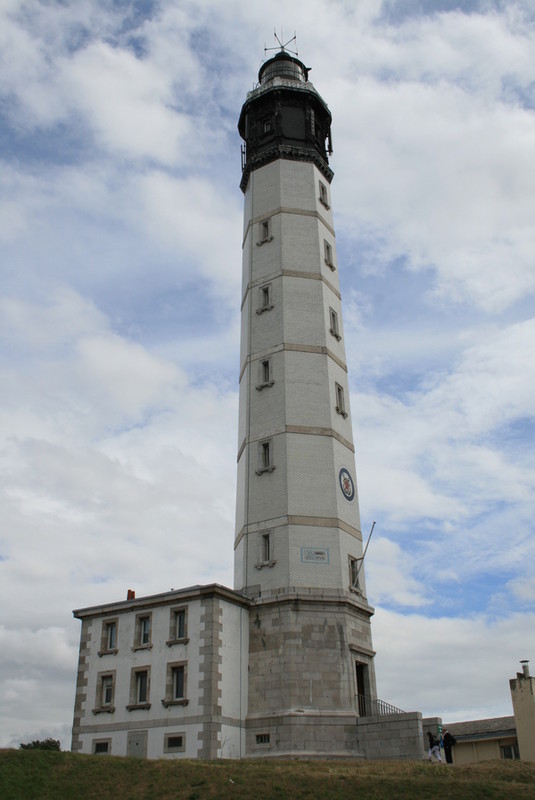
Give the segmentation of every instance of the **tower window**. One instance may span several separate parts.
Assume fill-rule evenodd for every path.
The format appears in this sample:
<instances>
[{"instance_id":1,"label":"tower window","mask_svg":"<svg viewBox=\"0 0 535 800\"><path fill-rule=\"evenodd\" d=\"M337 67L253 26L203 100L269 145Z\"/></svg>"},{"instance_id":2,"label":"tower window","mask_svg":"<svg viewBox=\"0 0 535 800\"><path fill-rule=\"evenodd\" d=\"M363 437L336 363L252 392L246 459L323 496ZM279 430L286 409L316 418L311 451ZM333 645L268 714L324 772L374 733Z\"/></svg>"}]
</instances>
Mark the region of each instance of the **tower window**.
<instances>
[{"instance_id":1,"label":"tower window","mask_svg":"<svg viewBox=\"0 0 535 800\"><path fill-rule=\"evenodd\" d=\"M272 472L275 468L273 461L273 444L271 439L265 440L259 443L259 467L256 471L256 475L260 475L266 472Z\"/></svg>"},{"instance_id":2,"label":"tower window","mask_svg":"<svg viewBox=\"0 0 535 800\"><path fill-rule=\"evenodd\" d=\"M256 744L259 745L266 745L270 743L270 734L268 733L264 733L260 734L256 734Z\"/></svg>"},{"instance_id":3,"label":"tower window","mask_svg":"<svg viewBox=\"0 0 535 800\"><path fill-rule=\"evenodd\" d=\"M260 287L260 299L259 297L260 304L257 310L257 314L260 314L273 308L272 302L271 289L271 284L267 284Z\"/></svg>"},{"instance_id":4,"label":"tower window","mask_svg":"<svg viewBox=\"0 0 535 800\"><path fill-rule=\"evenodd\" d=\"M345 418L348 416L345 408L345 404L344 389L340 384L336 383L335 386L336 406L336 410L339 414Z\"/></svg>"},{"instance_id":5,"label":"tower window","mask_svg":"<svg viewBox=\"0 0 535 800\"><path fill-rule=\"evenodd\" d=\"M269 562L271 559L271 538L269 533L262 534L262 562Z\"/></svg>"},{"instance_id":6,"label":"tower window","mask_svg":"<svg viewBox=\"0 0 535 800\"><path fill-rule=\"evenodd\" d=\"M260 534L259 547L259 559L255 566L256 569L260 570L265 567L271 567L275 566L276 562L273 557L272 531L268 531Z\"/></svg>"},{"instance_id":7,"label":"tower window","mask_svg":"<svg viewBox=\"0 0 535 800\"><path fill-rule=\"evenodd\" d=\"M329 310L330 326L330 331L331 335L335 337L339 341L341 338L339 331L338 315L334 309L330 308Z\"/></svg>"},{"instance_id":8,"label":"tower window","mask_svg":"<svg viewBox=\"0 0 535 800\"><path fill-rule=\"evenodd\" d=\"M272 241L273 237L271 231L271 220L270 218L263 220L259 223L259 238L257 242L257 246L260 246L265 243Z\"/></svg>"},{"instance_id":9,"label":"tower window","mask_svg":"<svg viewBox=\"0 0 535 800\"><path fill-rule=\"evenodd\" d=\"M331 244L326 240L324 240L324 258L325 262L331 270L335 271L335 266L333 256L333 250Z\"/></svg>"},{"instance_id":10,"label":"tower window","mask_svg":"<svg viewBox=\"0 0 535 800\"><path fill-rule=\"evenodd\" d=\"M320 181L319 184L319 201L323 204L326 209L331 209L328 201L328 195L327 188L324 183Z\"/></svg>"},{"instance_id":11,"label":"tower window","mask_svg":"<svg viewBox=\"0 0 535 800\"><path fill-rule=\"evenodd\" d=\"M272 129L271 118L270 119L269 117L264 119L262 125L264 134L270 133Z\"/></svg>"},{"instance_id":12,"label":"tower window","mask_svg":"<svg viewBox=\"0 0 535 800\"><path fill-rule=\"evenodd\" d=\"M350 589L356 592L361 593L360 585L359 581L361 560L351 557L349 559Z\"/></svg>"},{"instance_id":13,"label":"tower window","mask_svg":"<svg viewBox=\"0 0 535 800\"><path fill-rule=\"evenodd\" d=\"M264 388L273 386L274 382L272 375L272 370L271 359L265 359L260 361L260 365L259 384L256 385L256 389L260 391Z\"/></svg>"}]
</instances>

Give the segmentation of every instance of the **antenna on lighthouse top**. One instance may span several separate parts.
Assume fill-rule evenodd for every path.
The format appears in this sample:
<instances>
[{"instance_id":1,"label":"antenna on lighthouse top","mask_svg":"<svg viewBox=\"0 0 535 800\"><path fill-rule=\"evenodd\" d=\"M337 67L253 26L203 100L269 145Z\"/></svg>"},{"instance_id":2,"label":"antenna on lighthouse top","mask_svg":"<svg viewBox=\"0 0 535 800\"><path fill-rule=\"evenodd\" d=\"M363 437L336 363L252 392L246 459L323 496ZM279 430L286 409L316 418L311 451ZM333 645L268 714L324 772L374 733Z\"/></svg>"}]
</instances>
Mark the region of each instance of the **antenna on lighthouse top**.
<instances>
[{"instance_id":1,"label":"antenna on lighthouse top","mask_svg":"<svg viewBox=\"0 0 535 800\"><path fill-rule=\"evenodd\" d=\"M276 50L280 50L280 52L288 52L298 57L298 54L296 40L296 34L294 31L294 36L289 40L283 44L283 29L281 29L281 36L279 37L275 29L274 32L274 37L279 46L268 48L265 45L264 50L265 54L270 51ZM289 49L288 46L293 43L295 43L295 50Z\"/></svg>"}]
</instances>

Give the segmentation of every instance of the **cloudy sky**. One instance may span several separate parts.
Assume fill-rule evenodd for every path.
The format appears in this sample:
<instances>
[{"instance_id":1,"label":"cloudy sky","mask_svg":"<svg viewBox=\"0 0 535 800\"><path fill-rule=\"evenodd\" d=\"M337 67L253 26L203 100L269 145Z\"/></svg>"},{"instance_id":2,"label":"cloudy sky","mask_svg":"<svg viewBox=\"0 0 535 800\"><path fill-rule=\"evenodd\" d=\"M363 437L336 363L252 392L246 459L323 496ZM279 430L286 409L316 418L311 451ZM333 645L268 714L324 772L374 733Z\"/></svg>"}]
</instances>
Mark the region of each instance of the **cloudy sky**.
<instances>
[{"instance_id":1,"label":"cloudy sky","mask_svg":"<svg viewBox=\"0 0 535 800\"><path fill-rule=\"evenodd\" d=\"M52 735L69 748L79 630L71 609L125 598L129 587L139 596L197 583L232 584L239 352L242 204L237 118L276 30L288 40L296 30L299 54L333 114L332 186L363 530L377 522L367 558L368 596L376 611L373 628L379 698L397 706L454 721L512 714L508 683L524 658L535 660L535 456L535 316L535 10L531 0L263 0L0 0L0 747Z\"/></svg>"}]
</instances>

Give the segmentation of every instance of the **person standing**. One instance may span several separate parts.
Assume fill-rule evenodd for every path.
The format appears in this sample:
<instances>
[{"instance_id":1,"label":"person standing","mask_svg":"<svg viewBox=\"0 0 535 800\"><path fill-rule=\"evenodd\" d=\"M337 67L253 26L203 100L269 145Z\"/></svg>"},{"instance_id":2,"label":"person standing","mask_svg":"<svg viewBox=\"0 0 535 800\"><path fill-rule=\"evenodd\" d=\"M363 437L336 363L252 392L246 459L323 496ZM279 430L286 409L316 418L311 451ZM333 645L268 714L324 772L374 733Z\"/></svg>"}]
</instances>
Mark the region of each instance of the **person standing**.
<instances>
[{"instance_id":1,"label":"person standing","mask_svg":"<svg viewBox=\"0 0 535 800\"><path fill-rule=\"evenodd\" d=\"M429 761L433 761L434 756L438 762L442 762L440 751L440 744L438 739L428 730L427 736L428 735L429 744L428 755Z\"/></svg>"},{"instance_id":2,"label":"person standing","mask_svg":"<svg viewBox=\"0 0 535 800\"><path fill-rule=\"evenodd\" d=\"M443 735L443 741L446 763L451 764L453 763L452 754L452 747L455 745L456 741L452 734L445 728Z\"/></svg>"}]
</instances>

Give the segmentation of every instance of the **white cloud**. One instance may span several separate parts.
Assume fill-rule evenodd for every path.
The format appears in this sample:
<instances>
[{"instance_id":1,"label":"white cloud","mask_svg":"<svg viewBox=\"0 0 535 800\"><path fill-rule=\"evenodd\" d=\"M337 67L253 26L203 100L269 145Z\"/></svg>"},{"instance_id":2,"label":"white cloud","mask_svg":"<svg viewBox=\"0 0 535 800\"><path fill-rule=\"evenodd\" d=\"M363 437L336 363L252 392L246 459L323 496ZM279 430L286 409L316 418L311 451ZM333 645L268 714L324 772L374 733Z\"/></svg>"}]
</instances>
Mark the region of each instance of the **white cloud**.
<instances>
[{"instance_id":1,"label":"white cloud","mask_svg":"<svg viewBox=\"0 0 535 800\"><path fill-rule=\"evenodd\" d=\"M377 650L376 662L379 697L404 710L421 710L425 715L442 717L445 722L461 721L481 717L481 708L488 709L488 717L511 715L512 711L508 680L514 676L519 662L533 643L526 631L532 630L535 620L533 615L516 614L496 620L489 619L484 616L441 618L429 618L422 615L404 615L379 609L374 620L374 645Z\"/></svg>"}]
</instances>

